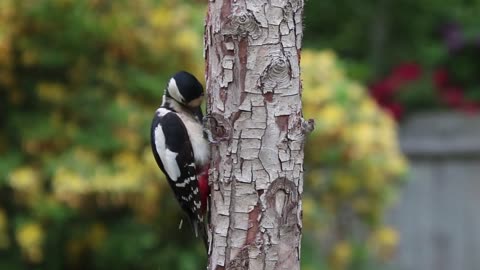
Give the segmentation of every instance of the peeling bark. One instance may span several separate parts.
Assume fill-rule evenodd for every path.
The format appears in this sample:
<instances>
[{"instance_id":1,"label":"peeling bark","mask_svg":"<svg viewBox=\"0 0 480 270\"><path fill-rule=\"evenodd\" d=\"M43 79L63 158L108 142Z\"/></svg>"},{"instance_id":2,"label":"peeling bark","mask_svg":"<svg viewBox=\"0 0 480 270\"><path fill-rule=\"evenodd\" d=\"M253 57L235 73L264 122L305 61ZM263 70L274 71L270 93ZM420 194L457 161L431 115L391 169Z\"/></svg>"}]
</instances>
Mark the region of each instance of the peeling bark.
<instances>
[{"instance_id":1,"label":"peeling bark","mask_svg":"<svg viewBox=\"0 0 480 270\"><path fill-rule=\"evenodd\" d=\"M207 113L206 122L212 144L212 161L209 173L209 179L212 192L209 234L209 270L234 269L286 269L293 270L300 269L301 211L301 197L303 186L303 163L305 134L312 129L312 123L302 120L301 86L299 65L302 33L303 0L210 0L205 32L205 45L207 92Z\"/></svg>"}]
</instances>

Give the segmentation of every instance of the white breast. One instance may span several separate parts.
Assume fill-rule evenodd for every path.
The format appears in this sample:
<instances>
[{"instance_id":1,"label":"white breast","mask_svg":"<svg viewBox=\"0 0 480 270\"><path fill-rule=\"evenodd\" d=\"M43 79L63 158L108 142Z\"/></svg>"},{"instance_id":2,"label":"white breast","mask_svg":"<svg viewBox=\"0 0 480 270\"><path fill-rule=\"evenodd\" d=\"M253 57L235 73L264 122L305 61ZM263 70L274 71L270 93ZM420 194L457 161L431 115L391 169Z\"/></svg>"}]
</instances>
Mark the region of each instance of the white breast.
<instances>
[{"instance_id":1,"label":"white breast","mask_svg":"<svg viewBox=\"0 0 480 270\"><path fill-rule=\"evenodd\" d=\"M202 125L192 117L187 116L182 114L178 114L184 123L186 127L190 140L194 154L195 160L195 164L203 166L209 162L209 145L206 139L204 138L203 133Z\"/></svg>"}]
</instances>

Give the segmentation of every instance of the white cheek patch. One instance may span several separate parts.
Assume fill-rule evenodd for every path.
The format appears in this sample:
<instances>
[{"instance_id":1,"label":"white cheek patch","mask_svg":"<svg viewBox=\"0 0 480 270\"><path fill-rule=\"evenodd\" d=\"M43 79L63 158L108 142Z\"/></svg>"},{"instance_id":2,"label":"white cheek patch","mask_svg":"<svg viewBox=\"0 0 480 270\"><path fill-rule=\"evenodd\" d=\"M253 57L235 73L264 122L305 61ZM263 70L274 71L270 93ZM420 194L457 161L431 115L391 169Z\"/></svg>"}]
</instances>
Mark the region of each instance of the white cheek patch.
<instances>
[{"instance_id":1,"label":"white cheek patch","mask_svg":"<svg viewBox=\"0 0 480 270\"><path fill-rule=\"evenodd\" d=\"M168 92L171 97L175 100L181 103L185 102L184 101L184 97L181 94L176 83L175 79L172 78L169 82L168 87Z\"/></svg>"},{"instance_id":2,"label":"white cheek patch","mask_svg":"<svg viewBox=\"0 0 480 270\"><path fill-rule=\"evenodd\" d=\"M155 148L161 160L167 174L169 178L173 181L177 180L181 174L180 170L176 161L176 157L178 153L173 152L166 148L165 141L165 137L163 132L161 126L157 126L154 131L155 139Z\"/></svg>"}]
</instances>

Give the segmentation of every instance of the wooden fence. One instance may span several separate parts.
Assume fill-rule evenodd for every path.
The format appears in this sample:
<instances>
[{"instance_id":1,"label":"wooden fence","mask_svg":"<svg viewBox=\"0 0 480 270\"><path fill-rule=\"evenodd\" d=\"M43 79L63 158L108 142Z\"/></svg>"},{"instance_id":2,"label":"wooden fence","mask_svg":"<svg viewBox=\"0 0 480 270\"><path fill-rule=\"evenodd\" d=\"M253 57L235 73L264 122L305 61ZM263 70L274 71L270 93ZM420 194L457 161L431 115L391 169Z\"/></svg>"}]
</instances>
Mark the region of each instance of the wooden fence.
<instances>
[{"instance_id":1,"label":"wooden fence","mask_svg":"<svg viewBox=\"0 0 480 270\"><path fill-rule=\"evenodd\" d=\"M401 237L397 256L393 264L393 269L398 270L480 270L480 117L446 113L436 113L416 116L407 121L402 127L400 134L402 148L409 158L411 163L411 172L407 183L398 203L389 214L389 220L400 232Z\"/></svg>"}]
</instances>

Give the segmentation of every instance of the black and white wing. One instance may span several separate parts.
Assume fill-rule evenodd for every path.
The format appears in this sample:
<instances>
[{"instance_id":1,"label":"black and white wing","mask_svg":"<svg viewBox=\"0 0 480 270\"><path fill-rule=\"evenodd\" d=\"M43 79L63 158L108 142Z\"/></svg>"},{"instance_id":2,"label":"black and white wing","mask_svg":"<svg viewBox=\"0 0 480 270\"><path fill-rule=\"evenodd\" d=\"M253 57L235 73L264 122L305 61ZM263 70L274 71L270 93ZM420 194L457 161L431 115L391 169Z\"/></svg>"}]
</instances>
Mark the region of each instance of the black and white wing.
<instances>
[{"instance_id":1,"label":"black and white wing","mask_svg":"<svg viewBox=\"0 0 480 270\"><path fill-rule=\"evenodd\" d=\"M175 195L183 210L185 210L194 224L196 230L196 221L203 222L203 217L201 211L201 202L197 178L197 173L194 156L191 143L185 125L176 112L164 108L160 108L155 115L151 127L151 143L153 154L158 165L165 175Z\"/></svg>"}]
</instances>

